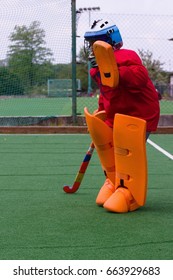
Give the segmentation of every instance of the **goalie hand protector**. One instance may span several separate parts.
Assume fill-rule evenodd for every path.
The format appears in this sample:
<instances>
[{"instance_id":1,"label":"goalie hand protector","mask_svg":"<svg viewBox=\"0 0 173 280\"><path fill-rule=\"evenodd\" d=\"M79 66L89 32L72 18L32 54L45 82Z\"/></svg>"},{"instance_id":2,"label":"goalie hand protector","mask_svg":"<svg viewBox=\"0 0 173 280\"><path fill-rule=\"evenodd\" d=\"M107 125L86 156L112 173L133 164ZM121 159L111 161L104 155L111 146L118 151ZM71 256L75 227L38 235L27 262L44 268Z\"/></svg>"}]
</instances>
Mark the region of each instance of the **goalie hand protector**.
<instances>
[{"instance_id":1,"label":"goalie hand protector","mask_svg":"<svg viewBox=\"0 0 173 280\"><path fill-rule=\"evenodd\" d=\"M89 49L89 54L88 58L91 64L92 69L93 68L96 68L98 66L96 60L96 59L93 52L92 48Z\"/></svg>"}]
</instances>

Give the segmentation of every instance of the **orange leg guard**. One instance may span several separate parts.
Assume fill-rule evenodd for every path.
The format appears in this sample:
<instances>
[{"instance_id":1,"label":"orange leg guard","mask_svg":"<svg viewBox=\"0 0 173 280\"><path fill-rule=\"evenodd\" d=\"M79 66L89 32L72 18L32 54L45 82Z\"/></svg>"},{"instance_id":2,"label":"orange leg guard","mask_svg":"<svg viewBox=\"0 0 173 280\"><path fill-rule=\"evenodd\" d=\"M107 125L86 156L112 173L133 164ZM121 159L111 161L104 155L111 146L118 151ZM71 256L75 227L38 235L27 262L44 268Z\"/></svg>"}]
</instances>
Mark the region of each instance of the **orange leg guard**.
<instances>
[{"instance_id":1,"label":"orange leg guard","mask_svg":"<svg viewBox=\"0 0 173 280\"><path fill-rule=\"evenodd\" d=\"M85 107L84 111L88 128L91 137L94 144L101 163L103 169L106 175L107 179L105 183L101 189L96 199L96 203L99 205L103 205L106 200L110 197L115 190L115 162L114 157L113 136L113 130L105 124L102 117L103 115L99 113L95 114L97 115L91 115Z\"/></svg>"},{"instance_id":2,"label":"orange leg guard","mask_svg":"<svg viewBox=\"0 0 173 280\"><path fill-rule=\"evenodd\" d=\"M103 169L106 173L106 176L110 179L113 184L115 183L115 165L114 158L113 137L113 133L112 129L105 124L101 119L96 116L92 115L88 112L87 108L85 108L84 111L88 128L89 132L94 144L100 160Z\"/></svg>"},{"instance_id":3,"label":"orange leg guard","mask_svg":"<svg viewBox=\"0 0 173 280\"><path fill-rule=\"evenodd\" d=\"M145 140L146 136L146 122L141 119L120 114L116 114L114 121L114 128L113 132L114 144L115 157L116 171L116 190L104 204L104 208L112 212L125 212L132 211L136 209L145 204L147 188L147 169L146 146Z\"/></svg>"}]
</instances>

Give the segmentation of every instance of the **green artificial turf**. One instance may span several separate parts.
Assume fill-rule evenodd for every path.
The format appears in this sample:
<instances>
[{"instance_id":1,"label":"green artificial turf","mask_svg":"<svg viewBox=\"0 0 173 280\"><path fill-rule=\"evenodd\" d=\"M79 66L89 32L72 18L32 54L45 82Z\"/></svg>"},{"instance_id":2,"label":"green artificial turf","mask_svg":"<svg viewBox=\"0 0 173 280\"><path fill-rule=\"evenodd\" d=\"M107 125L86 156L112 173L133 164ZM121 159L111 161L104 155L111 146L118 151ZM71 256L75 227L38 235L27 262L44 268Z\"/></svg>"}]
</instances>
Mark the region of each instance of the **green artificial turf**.
<instances>
[{"instance_id":1,"label":"green artificial turf","mask_svg":"<svg viewBox=\"0 0 173 280\"><path fill-rule=\"evenodd\" d=\"M17 116L51 116L72 115L72 97L58 98L26 98L28 97L19 98L11 98L1 99L0 106L0 116L12 116L10 117ZM84 113L84 107L88 107L88 108L92 113L98 106L98 97L77 97L76 101L77 113L83 115ZM173 114L173 100L166 100L164 99L160 101L161 114Z\"/></svg>"},{"instance_id":2,"label":"green artificial turf","mask_svg":"<svg viewBox=\"0 0 173 280\"><path fill-rule=\"evenodd\" d=\"M173 211L173 161L147 144L149 179L147 201L145 206L134 212L123 214L110 213L95 204L95 199L99 189L103 182L104 178L96 152L94 154L79 190L74 194L66 194L63 190L63 185L72 185L90 142L89 135L0 135L0 153L1 157L0 168L0 260L7 260L95 260L131 260L135 259L144 260L162 259L167 260L173 258L173 235L173 221L172 217ZM172 154L173 150L173 135L151 135L150 139Z\"/></svg>"}]
</instances>

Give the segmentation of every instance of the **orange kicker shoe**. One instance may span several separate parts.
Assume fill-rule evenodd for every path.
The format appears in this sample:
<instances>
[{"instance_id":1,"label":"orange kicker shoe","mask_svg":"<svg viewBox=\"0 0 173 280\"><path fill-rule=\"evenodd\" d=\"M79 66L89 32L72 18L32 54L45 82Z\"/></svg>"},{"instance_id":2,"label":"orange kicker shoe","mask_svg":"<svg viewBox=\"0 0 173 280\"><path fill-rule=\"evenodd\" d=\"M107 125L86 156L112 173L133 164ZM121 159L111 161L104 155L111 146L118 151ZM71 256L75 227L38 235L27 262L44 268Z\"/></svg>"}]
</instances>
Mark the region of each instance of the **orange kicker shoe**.
<instances>
[{"instance_id":1,"label":"orange kicker shoe","mask_svg":"<svg viewBox=\"0 0 173 280\"><path fill-rule=\"evenodd\" d=\"M125 213L129 211L133 211L140 207L136 202L128 189L124 187L118 187L114 193L109 197L103 205L103 207L107 210L111 212L121 213Z\"/></svg>"},{"instance_id":2,"label":"orange kicker shoe","mask_svg":"<svg viewBox=\"0 0 173 280\"><path fill-rule=\"evenodd\" d=\"M108 198L115 192L115 188L111 181L107 178L104 183L99 192L96 199L96 204L100 206L104 206L103 205Z\"/></svg>"}]
</instances>

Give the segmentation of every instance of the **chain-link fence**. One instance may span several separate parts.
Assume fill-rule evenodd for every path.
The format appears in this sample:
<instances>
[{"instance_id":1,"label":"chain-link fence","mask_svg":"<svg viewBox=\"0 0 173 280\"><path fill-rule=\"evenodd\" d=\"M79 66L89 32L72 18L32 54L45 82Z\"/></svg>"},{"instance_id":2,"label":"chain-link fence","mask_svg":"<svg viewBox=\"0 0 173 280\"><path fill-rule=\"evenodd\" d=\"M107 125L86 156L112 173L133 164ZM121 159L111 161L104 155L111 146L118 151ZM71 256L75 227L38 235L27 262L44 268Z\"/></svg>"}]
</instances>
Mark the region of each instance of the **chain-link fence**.
<instances>
[{"instance_id":1,"label":"chain-link fence","mask_svg":"<svg viewBox=\"0 0 173 280\"><path fill-rule=\"evenodd\" d=\"M64 89L61 93L59 88L54 88L53 95L49 94L50 81L55 85L59 86L59 81L63 81L72 79L72 22L71 1L67 0L18 0L16 5L16 0L2 0L0 14L1 28L0 32L1 40L0 65L0 117L31 116L43 116L48 117L53 116L72 115L72 101L71 88L67 89L68 94L66 95ZM162 95L161 106L161 114L173 114L173 45L172 36L173 16L105 14L98 7L88 8L81 7L76 10L76 62L77 80L80 85L77 89L76 101L77 113L83 115L83 109L86 105L90 110L96 110L99 92L88 74L88 64L82 62L80 56L80 51L83 47L84 43L83 35L95 19L102 18L107 18L112 19L119 28L123 38L124 48L132 49L139 53L147 54L151 55L152 61L159 61L161 69L154 81L155 85Z\"/></svg>"}]
</instances>

